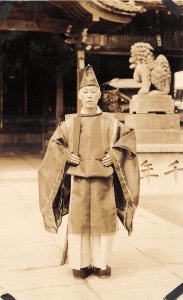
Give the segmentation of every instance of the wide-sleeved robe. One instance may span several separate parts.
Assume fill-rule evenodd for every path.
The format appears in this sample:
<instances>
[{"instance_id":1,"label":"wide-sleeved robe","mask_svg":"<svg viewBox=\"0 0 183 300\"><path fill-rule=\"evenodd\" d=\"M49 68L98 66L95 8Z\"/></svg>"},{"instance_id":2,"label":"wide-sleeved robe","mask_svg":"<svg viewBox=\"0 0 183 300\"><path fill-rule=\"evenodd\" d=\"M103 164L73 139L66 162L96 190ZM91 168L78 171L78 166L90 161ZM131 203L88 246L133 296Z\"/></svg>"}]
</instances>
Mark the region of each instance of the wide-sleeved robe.
<instances>
[{"instance_id":1,"label":"wide-sleeved robe","mask_svg":"<svg viewBox=\"0 0 183 300\"><path fill-rule=\"evenodd\" d=\"M100 146L102 145L104 152L111 155L113 163L113 169L104 167L100 163L100 173L104 172L108 176L112 176L114 187L115 195L116 213L127 230L130 235L133 228L133 218L135 210L138 204L139 196L139 171L136 150L135 132L116 120L114 116L109 113L102 113L97 116L97 121L99 125L93 132L93 137L91 140L91 145L95 151L99 150L98 162L102 158L100 152ZM74 174L75 170L79 168L79 172L82 172L82 160L78 167L68 168L67 158L70 153L81 154L79 149L82 126L82 120L83 116L77 115L59 124L55 132L49 142L48 148L42 163L39 169L39 184L40 206L46 230L56 233L61 223L62 216L69 212L69 205L70 197L69 193L70 183L70 174ZM90 166L87 170L96 173L88 174L88 177L92 176L97 178L98 169L92 167L92 162L89 162ZM101 132L101 139L100 143L95 141L95 132L99 127ZM86 119L94 116L85 116Z\"/></svg>"}]
</instances>

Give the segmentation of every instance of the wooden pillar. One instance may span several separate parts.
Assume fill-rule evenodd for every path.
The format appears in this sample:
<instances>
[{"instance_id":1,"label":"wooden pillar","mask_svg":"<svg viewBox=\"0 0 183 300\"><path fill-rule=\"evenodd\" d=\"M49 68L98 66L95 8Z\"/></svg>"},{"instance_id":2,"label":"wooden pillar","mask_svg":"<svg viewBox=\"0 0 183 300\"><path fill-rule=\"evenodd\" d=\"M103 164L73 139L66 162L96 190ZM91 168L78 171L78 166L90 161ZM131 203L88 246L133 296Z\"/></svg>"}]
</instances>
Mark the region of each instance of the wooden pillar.
<instances>
[{"instance_id":1,"label":"wooden pillar","mask_svg":"<svg viewBox=\"0 0 183 300\"><path fill-rule=\"evenodd\" d=\"M85 51L83 50L77 50L77 112L79 112L81 108L81 102L78 97L78 95L80 84L83 74L85 67Z\"/></svg>"},{"instance_id":2,"label":"wooden pillar","mask_svg":"<svg viewBox=\"0 0 183 300\"><path fill-rule=\"evenodd\" d=\"M64 110L63 93L63 78L61 70L58 70L57 73L56 91L56 119L57 125L63 118Z\"/></svg>"},{"instance_id":3,"label":"wooden pillar","mask_svg":"<svg viewBox=\"0 0 183 300\"><path fill-rule=\"evenodd\" d=\"M25 118L27 114L27 103L28 105L27 100L27 69L25 66L24 75L24 114Z\"/></svg>"},{"instance_id":4,"label":"wooden pillar","mask_svg":"<svg viewBox=\"0 0 183 300\"><path fill-rule=\"evenodd\" d=\"M2 66L0 63L0 129L4 128L3 127L3 75Z\"/></svg>"}]
</instances>

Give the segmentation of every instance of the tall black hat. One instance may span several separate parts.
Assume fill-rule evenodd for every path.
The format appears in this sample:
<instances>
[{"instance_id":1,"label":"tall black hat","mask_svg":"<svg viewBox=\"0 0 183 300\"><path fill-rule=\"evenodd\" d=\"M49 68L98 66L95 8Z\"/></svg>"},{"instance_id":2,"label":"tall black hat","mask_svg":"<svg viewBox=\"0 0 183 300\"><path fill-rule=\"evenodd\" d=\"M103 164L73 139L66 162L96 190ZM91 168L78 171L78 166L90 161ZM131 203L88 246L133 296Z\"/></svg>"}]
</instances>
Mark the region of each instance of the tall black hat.
<instances>
[{"instance_id":1,"label":"tall black hat","mask_svg":"<svg viewBox=\"0 0 183 300\"><path fill-rule=\"evenodd\" d=\"M88 64L84 71L83 77L80 84L80 88L82 88L88 86L95 86L99 88L100 88L99 84L96 77L92 67Z\"/></svg>"}]
</instances>

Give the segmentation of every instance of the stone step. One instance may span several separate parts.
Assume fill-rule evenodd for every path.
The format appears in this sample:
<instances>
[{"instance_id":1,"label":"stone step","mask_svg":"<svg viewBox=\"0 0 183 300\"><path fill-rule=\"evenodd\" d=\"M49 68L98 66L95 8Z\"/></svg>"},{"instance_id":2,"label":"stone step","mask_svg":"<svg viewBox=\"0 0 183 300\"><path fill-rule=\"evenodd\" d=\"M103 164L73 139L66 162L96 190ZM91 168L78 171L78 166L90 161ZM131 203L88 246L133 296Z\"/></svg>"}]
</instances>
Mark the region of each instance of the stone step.
<instances>
[{"instance_id":1,"label":"stone step","mask_svg":"<svg viewBox=\"0 0 183 300\"><path fill-rule=\"evenodd\" d=\"M136 134L137 144L179 144L183 143L183 132L179 130L135 130Z\"/></svg>"},{"instance_id":2,"label":"stone step","mask_svg":"<svg viewBox=\"0 0 183 300\"><path fill-rule=\"evenodd\" d=\"M179 143L181 144L137 144L137 153L183 153L183 143Z\"/></svg>"},{"instance_id":3,"label":"stone step","mask_svg":"<svg viewBox=\"0 0 183 300\"><path fill-rule=\"evenodd\" d=\"M130 113L143 113L156 112L173 113L174 111L174 101L171 96L165 95L153 95L146 94L148 95L135 95L133 96L131 101L130 102Z\"/></svg>"},{"instance_id":4,"label":"stone step","mask_svg":"<svg viewBox=\"0 0 183 300\"><path fill-rule=\"evenodd\" d=\"M180 116L176 114L158 114L152 113L148 114L144 114L140 113L142 114L129 114L125 116L125 123L128 127L141 130L145 129L149 129L153 130L158 129L176 129L176 130L180 129Z\"/></svg>"}]
</instances>

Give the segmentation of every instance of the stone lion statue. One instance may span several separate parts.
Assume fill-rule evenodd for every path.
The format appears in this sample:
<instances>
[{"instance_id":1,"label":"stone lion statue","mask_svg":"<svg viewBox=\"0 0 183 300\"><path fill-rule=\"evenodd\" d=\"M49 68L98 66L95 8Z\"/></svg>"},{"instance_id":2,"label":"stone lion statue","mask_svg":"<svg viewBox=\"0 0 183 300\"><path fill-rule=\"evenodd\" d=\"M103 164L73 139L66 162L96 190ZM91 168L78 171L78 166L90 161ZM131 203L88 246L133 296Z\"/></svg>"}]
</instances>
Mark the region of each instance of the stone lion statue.
<instances>
[{"instance_id":1,"label":"stone lion statue","mask_svg":"<svg viewBox=\"0 0 183 300\"><path fill-rule=\"evenodd\" d=\"M129 61L130 63L130 68L135 70L133 76L135 81L142 83L142 86L138 93L141 94L156 93L165 94L169 94L170 90L171 75L169 63L164 55L159 55L155 60L153 53L154 49L149 43L140 43L136 43L131 46L131 56ZM157 89L150 92L151 85L152 85Z\"/></svg>"}]
</instances>

